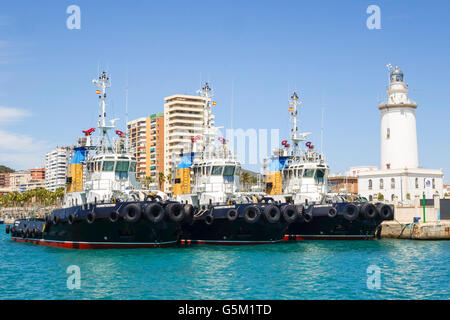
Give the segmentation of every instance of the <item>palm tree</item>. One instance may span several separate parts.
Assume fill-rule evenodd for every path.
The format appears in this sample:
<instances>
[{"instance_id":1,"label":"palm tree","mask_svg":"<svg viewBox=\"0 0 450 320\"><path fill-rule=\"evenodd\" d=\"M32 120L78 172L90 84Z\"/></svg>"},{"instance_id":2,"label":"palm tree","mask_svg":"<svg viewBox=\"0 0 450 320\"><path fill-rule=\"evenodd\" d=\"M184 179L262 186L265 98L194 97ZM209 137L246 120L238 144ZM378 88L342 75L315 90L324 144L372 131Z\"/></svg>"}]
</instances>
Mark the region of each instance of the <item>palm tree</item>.
<instances>
[{"instance_id":1,"label":"palm tree","mask_svg":"<svg viewBox=\"0 0 450 320\"><path fill-rule=\"evenodd\" d=\"M150 184L153 183L153 178L149 176L144 177L146 178L141 179L141 182L144 188L148 189L150 188Z\"/></svg>"},{"instance_id":2,"label":"palm tree","mask_svg":"<svg viewBox=\"0 0 450 320\"><path fill-rule=\"evenodd\" d=\"M251 176L249 172L243 171L241 174L240 178L240 182L243 184L243 188L246 190L248 186L248 185L251 181Z\"/></svg>"},{"instance_id":3,"label":"palm tree","mask_svg":"<svg viewBox=\"0 0 450 320\"><path fill-rule=\"evenodd\" d=\"M164 182L166 181L166 178L163 172L159 172L158 178L159 180L159 189L162 190Z\"/></svg>"}]
</instances>

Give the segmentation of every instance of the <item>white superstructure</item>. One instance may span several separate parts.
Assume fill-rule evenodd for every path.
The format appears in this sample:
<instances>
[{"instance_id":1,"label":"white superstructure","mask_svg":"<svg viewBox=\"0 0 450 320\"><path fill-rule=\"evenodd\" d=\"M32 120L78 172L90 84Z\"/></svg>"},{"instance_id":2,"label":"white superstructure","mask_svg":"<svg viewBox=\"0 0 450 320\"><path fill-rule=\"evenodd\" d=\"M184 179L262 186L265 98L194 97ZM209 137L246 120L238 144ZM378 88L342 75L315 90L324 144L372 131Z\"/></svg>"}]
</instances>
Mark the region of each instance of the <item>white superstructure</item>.
<instances>
[{"instance_id":1,"label":"white superstructure","mask_svg":"<svg viewBox=\"0 0 450 320\"><path fill-rule=\"evenodd\" d=\"M99 133L96 137L89 135L96 130L90 129L84 140L83 145L75 149L75 155L71 162L71 166L82 166L83 180L80 175L73 174L71 179L77 179L77 181L73 180L71 186L75 191L66 193L64 203L64 207L94 203L109 203L117 201L143 201L147 193L140 189L140 184L136 179L136 158L125 149L125 138L119 130L115 132L120 138L115 141L109 137L108 131L115 129L115 124L118 119L109 120L110 124L107 121L106 108L106 89L110 87L109 78L104 71L98 79L93 80L99 89L99 103L101 111L97 126ZM82 188L77 189L77 182L82 180ZM74 173L78 169L71 167Z\"/></svg>"},{"instance_id":2,"label":"white superstructure","mask_svg":"<svg viewBox=\"0 0 450 320\"><path fill-rule=\"evenodd\" d=\"M306 150L302 149L300 143L305 142L310 132L300 133L298 127L298 112L297 108L302 104L298 96L294 91L289 103L290 107L290 116L292 124L291 135L291 146L286 139L282 142L283 148L274 151L275 155L271 159L270 167L265 171L268 194L276 200L283 202L291 202L298 204L316 202L320 202L328 192L328 180L329 168L322 153L315 151L310 142L306 142Z\"/></svg>"}]
</instances>

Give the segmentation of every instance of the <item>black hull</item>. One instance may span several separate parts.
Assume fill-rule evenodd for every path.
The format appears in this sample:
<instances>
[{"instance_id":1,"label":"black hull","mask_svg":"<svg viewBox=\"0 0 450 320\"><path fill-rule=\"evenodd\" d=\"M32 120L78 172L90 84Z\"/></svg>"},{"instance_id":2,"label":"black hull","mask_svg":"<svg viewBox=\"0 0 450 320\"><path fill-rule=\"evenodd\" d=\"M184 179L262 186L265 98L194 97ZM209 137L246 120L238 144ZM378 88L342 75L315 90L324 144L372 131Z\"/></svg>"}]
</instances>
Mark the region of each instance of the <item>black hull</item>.
<instances>
[{"instance_id":1,"label":"black hull","mask_svg":"<svg viewBox=\"0 0 450 320\"><path fill-rule=\"evenodd\" d=\"M182 232L180 244L186 245L193 244L232 245L243 245L266 244L282 242L285 234L288 229L288 223L284 221L282 217L277 222L269 222L262 214L257 221L251 223L246 220L244 214L245 209L252 204L243 204L234 206L210 206L207 212L194 217L189 223L182 223ZM238 216L233 222L227 216L227 212L231 209L236 209ZM210 213L214 217L212 222L208 223L205 217ZM259 203L258 207L263 210L265 206Z\"/></svg>"},{"instance_id":2,"label":"black hull","mask_svg":"<svg viewBox=\"0 0 450 320\"><path fill-rule=\"evenodd\" d=\"M170 220L167 216L162 220L156 223L148 220L142 216L137 222L128 222L121 213L116 221L112 222L109 217L112 211L121 212L124 207L130 204L142 205L142 203L136 203L125 202L120 204L100 205L93 205L83 209L79 206L65 209L54 210L50 217L59 216L58 223L49 222L44 219L24 220L18 220L11 232L13 241L25 242L42 245L76 249L119 248L162 247L178 244L179 224ZM95 221L88 222L86 217L91 212L95 212ZM73 213L76 217L75 221L70 224L68 218Z\"/></svg>"},{"instance_id":3,"label":"black hull","mask_svg":"<svg viewBox=\"0 0 450 320\"><path fill-rule=\"evenodd\" d=\"M389 220L392 218L382 219L378 213L373 217L367 218L360 211L356 218L350 219L344 216L343 212L347 203L341 203L325 206L312 206L303 212L309 212L312 217L311 221L299 223L295 222L290 225L284 239L286 241L315 240L371 240L377 238L380 224L385 220ZM332 217L328 215L330 208L336 208L336 216ZM361 208L362 203L354 203L356 207Z\"/></svg>"}]
</instances>

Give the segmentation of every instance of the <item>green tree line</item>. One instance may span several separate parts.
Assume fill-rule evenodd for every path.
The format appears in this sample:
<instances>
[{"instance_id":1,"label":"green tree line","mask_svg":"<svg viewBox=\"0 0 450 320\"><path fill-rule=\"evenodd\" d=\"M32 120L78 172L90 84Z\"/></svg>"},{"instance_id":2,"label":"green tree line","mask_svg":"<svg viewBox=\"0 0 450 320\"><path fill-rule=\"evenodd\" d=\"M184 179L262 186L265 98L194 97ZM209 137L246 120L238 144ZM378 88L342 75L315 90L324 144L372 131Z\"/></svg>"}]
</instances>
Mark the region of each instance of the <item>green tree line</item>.
<instances>
[{"instance_id":1,"label":"green tree line","mask_svg":"<svg viewBox=\"0 0 450 320\"><path fill-rule=\"evenodd\" d=\"M4 195L0 196L0 207L21 207L28 206L34 203L40 206L46 206L53 205L61 203L64 196L64 188L58 188L53 192L48 190L44 188L36 188L38 189L27 190L22 193L18 192L10 192Z\"/></svg>"}]
</instances>

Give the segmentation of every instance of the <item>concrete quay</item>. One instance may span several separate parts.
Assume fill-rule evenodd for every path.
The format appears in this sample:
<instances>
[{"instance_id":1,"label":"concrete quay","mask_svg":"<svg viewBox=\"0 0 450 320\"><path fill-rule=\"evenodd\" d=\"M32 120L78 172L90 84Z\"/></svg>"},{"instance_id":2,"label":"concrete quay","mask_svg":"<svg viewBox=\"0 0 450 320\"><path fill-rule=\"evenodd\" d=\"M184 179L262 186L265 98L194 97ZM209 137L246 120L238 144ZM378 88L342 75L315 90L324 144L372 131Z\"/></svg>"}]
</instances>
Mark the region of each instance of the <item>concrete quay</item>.
<instances>
[{"instance_id":1,"label":"concrete quay","mask_svg":"<svg viewBox=\"0 0 450 320\"><path fill-rule=\"evenodd\" d=\"M435 221L423 223L417 223L403 224L396 221L386 221L382 223L381 228L381 238L409 239L416 240L450 240L450 220L445 220L441 221Z\"/></svg>"}]
</instances>

